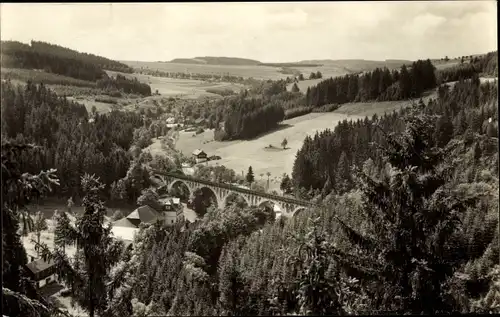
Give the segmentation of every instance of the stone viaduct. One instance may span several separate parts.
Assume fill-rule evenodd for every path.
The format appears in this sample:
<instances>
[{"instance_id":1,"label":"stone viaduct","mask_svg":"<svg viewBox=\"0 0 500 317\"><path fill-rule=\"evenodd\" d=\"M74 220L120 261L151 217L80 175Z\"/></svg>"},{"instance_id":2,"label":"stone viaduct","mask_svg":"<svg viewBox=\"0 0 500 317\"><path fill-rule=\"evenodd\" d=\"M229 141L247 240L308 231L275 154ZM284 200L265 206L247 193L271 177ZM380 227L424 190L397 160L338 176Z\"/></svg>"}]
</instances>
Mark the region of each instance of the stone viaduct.
<instances>
[{"instance_id":1,"label":"stone viaduct","mask_svg":"<svg viewBox=\"0 0 500 317\"><path fill-rule=\"evenodd\" d=\"M156 172L154 177L161 179L169 190L177 183L182 183L187 187L191 195L196 190L205 188L211 191L215 197L218 209L223 209L226 205L226 201L229 195L233 193L237 194L244 198L249 206L260 206L266 203L272 203L278 206L284 216L293 217L299 211L315 206L317 205L309 201L301 200L295 198L287 197L260 192L244 188L229 184L198 179L190 176L179 174L163 172Z\"/></svg>"}]
</instances>

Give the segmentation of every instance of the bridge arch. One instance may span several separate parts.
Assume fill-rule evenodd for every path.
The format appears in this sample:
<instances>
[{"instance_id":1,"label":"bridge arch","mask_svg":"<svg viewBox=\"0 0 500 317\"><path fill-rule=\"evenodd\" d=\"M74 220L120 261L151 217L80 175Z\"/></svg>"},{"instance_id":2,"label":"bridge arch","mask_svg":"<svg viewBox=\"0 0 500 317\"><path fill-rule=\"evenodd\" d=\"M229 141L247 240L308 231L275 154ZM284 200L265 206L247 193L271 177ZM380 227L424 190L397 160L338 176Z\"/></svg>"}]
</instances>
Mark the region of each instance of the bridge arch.
<instances>
[{"instance_id":1,"label":"bridge arch","mask_svg":"<svg viewBox=\"0 0 500 317\"><path fill-rule=\"evenodd\" d=\"M283 209L283 208L279 203L273 200L267 199L263 199L265 200L261 200L258 204L258 207L264 206L266 205L273 209L273 211L275 210L275 206L277 206L281 213Z\"/></svg>"},{"instance_id":2,"label":"bridge arch","mask_svg":"<svg viewBox=\"0 0 500 317\"><path fill-rule=\"evenodd\" d=\"M235 192L229 192L226 196L222 197L221 198L222 202L221 203L221 207L224 208L229 205L235 203L238 205L242 203L243 201L246 205L247 206L251 206L250 202L247 196L241 193ZM239 200L238 202L238 198L240 198Z\"/></svg>"},{"instance_id":3,"label":"bridge arch","mask_svg":"<svg viewBox=\"0 0 500 317\"><path fill-rule=\"evenodd\" d=\"M174 187L174 185L179 184L180 184L186 187L188 191L187 195L189 200L189 198L194 192L195 188L194 190L188 183L183 180L177 179L176 179L169 183L168 187L168 190L169 194Z\"/></svg>"},{"instance_id":4,"label":"bridge arch","mask_svg":"<svg viewBox=\"0 0 500 317\"><path fill-rule=\"evenodd\" d=\"M304 212L307 208L302 206L298 206L298 207L294 209L292 213L292 217L295 217Z\"/></svg>"},{"instance_id":5,"label":"bridge arch","mask_svg":"<svg viewBox=\"0 0 500 317\"><path fill-rule=\"evenodd\" d=\"M218 208L221 206L222 202L222 200L215 190L209 186L203 185L198 185L200 186L193 187L191 194L192 197L197 190L201 190L205 199L207 196L208 195L212 196L213 200L214 201L216 206L214 207Z\"/></svg>"}]
</instances>

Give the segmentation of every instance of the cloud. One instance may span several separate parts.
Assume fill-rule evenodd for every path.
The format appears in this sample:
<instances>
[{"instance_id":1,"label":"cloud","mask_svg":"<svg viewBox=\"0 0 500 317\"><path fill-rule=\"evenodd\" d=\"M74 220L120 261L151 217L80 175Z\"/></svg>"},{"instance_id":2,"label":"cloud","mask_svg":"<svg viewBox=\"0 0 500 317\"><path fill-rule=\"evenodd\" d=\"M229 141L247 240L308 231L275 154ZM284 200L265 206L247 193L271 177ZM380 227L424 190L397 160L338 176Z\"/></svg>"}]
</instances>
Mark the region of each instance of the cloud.
<instances>
[{"instance_id":1,"label":"cloud","mask_svg":"<svg viewBox=\"0 0 500 317\"><path fill-rule=\"evenodd\" d=\"M248 57L266 61L288 61L318 58L359 58L372 59L438 57L446 55L453 56L484 52L497 49L496 11L494 1L380 2L259 3L175 3L135 4L131 3L95 4L1 4L1 39L14 39L26 42L32 39L42 40L117 59L148 60L167 60L178 57L191 57L203 55L234 56Z\"/></svg>"}]
</instances>

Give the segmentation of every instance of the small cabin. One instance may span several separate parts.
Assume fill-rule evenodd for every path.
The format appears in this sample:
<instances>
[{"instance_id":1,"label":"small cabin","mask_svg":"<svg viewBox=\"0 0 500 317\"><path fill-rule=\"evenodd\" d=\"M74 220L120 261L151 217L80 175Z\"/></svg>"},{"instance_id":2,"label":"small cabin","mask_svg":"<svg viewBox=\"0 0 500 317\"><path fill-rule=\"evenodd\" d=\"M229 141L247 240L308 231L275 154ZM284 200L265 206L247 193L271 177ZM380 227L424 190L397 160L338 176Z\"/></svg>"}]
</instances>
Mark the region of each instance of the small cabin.
<instances>
[{"instance_id":1,"label":"small cabin","mask_svg":"<svg viewBox=\"0 0 500 317\"><path fill-rule=\"evenodd\" d=\"M192 153L194 158L195 158L197 164L198 163L203 162L207 160L207 154L203 151L199 149L197 149Z\"/></svg>"},{"instance_id":2,"label":"small cabin","mask_svg":"<svg viewBox=\"0 0 500 317\"><path fill-rule=\"evenodd\" d=\"M36 287L40 288L57 281L57 277L55 268L55 264L52 260L44 261L43 259L39 259L29 263L25 266L27 270L28 275L36 282Z\"/></svg>"}]
</instances>

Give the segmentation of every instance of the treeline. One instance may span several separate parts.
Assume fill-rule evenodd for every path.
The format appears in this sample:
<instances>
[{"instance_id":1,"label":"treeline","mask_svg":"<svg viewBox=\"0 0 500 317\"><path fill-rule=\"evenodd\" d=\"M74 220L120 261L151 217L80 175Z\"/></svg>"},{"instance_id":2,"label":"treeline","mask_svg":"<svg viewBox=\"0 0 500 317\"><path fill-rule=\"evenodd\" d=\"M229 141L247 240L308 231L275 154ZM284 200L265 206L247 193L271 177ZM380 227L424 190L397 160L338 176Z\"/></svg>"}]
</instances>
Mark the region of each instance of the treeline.
<instances>
[{"instance_id":1,"label":"treeline","mask_svg":"<svg viewBox=\"0 0 500 317\"><path fill-rule=\"evenodd\" d=\"M424 61L420 60L413 63L409 69L404 64L399 71L395 70L391 71L386 68L381 69L377 68L373 71L360 74L349 74L344 76L327 79L312 87L308 88L306 95L306 105L316 107L326 104L341 104L351 102L402 100L410 98L418 98L427 89L435 88L437 83L433 65L430 60Z\"/></svg>"},{"instance_id":2,"label":"treeline","mask_svg":"<svg viewBox=\"0 0 500 317\"><path fill-rule=\"evenodd\" d=\"M469 63L461 63L460 65L449 68L444 69L437 72L438 80L441 83L456 81L460 79L467 79L472 77L477 74L481 75L498 76L498 52L494 51L480 57L475 57L471 58Z\"/></svg>"},{"instance_id":3,"label":"treeline","mask_svg":"<svg viewBox=\"0 0 500 317\"><path fill-rule=\"evenodd\" d=\"M292 177L297 187L301 187L307 190L320 191L327 194L332 190L342 192L353 188L353 176L349 166L356 166L361 167L368 159L372 160L378 170L383 169L382 163L382 157L374 155L374 150L371 146L372 142L385 146L385 135L389 133L401 133L405 126L400 119L407 110L402 109L399 113L386 114L380 118L375 115L370 119L340 122L333 131L329 130L318 133L313 137L306 137L303 145L297 154ZM477 76L472 80L460 81L451 89L445 85L439 87L437 100L430 100L426 108L427 113L439 116L436 123L432 141L444 148L453 137L465 141L469 148L470 142L477 143L478 151L482 151L484 155L491 156L496 150L490 138L497 137L498 121L497 99L498 91L496 83L486 83L481 85ZM480 136L488 136L481 140Z\"/></svg>"},{"instance_id":4,"label":"treeline","mask_svg":"<svg viewBox=\"0 0 500 317\"><path fill-rule=\"evenodd\" d=\"M117 90L129 94L139 94L143 96L151 96L151 87L147 84L139 82L135 77L132 79L127 79L124 75L117 74L116 77L109 77L107 76L97 81L96 86L104 90L113 91Z\"/></svg>"},{"instance_id":5,"label":"treeline","mask_svg":"<svg viewBox=\"0 0 500 317\"><path fill-rule=\"evenodd\" d=\"M41 148L35 153L26 153L20 160L25 171L34 173L56 167L61 184L53 193L66 197L80 197L80 178L85 172L99 176L101 180L107 187L107 194L112 183L126 175L133 157L128 151L134 141L134 130L143 125L143 120L139 114L128 112L113 111L107 114L88 113L84 106L58 96L42 84L36 85L28 82L26 86L16 86L8 81L1 84L2 126L2 138L39 145Z\"/></svg>"},{"instance_id":6,"label":"treeline","mask_svg":"<svg viewBox=\"0 0 500 317\"><path fill-rule=\"evenodd\" d=\"M281 106L272 104L264 105L263 100L254 98L238 98L229 108L224 120L224 135L220 138L223 140L246 139L255 137L262 133L275 129L284 118L284 111Z\"/></svg>"},{"instance_id":7,"label":"treeline","mask_svg":"<svg viewBox=\"0 0 500 317\"><path fill-rule=\"evenodd\" d=\"M186 79L198 80L209 81L215 81L236 83L247 84L251 81L255 81L256 80L246 79L240 76L234 76L226 74L212 74L196 73L174 72L168 72L159 70L155 70L141 67L142 68L135 68L135 72L142 74L159 77L169 78Z\"/></svg>"}]
</instances>

